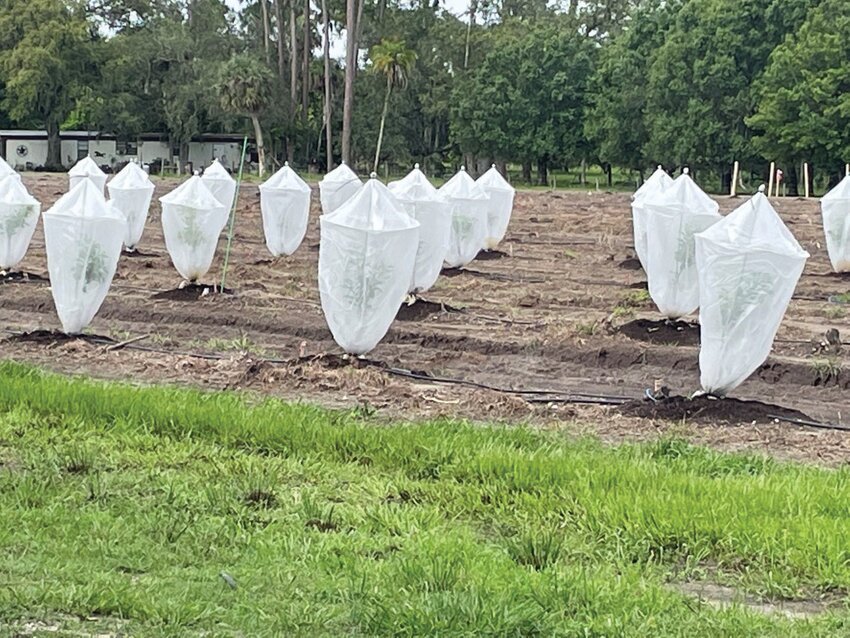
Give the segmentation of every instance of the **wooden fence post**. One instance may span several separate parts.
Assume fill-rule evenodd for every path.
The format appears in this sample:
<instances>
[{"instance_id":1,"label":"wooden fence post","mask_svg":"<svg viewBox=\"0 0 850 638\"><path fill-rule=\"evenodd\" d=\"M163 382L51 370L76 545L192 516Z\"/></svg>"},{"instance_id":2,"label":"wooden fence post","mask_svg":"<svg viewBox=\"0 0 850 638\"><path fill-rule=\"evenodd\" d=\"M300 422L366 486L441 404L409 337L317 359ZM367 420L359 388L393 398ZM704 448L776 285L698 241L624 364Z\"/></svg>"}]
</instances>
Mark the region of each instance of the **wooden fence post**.
<instances>
[{"instance_id":1,"label":"wooden fence post","mask_svg":"<svg viewBox=\"0 0 850 638\"><path fill-rule=\"evenodd\" d=\"M769 178L768 182L767 195L769 197L772 195L775 175L775 162L772 161L770 164L769 173Z\"/></svg>"},{"instance_id":2,"label":"wooden fence post","mask_svg":"<svg viewBox=\"0 0 850 638\"><path fill-rule=\"evenodd\" d=\"M808 163L804 161L803 166L804 193L804 198L810 198L810 191L809 172Z\"/></svg>"},{"instance_id":3,"label":"wooden fence post","mask_svg":"<svg viewBox=\"0 0 850 638\"><path fill-rule=\"evenodd\" d=\"M730 197L736 197L737 191L737 183L739 171L739 161L735 160L733 166L732 180L730 190Z\"/></svg>"}]
</instances>

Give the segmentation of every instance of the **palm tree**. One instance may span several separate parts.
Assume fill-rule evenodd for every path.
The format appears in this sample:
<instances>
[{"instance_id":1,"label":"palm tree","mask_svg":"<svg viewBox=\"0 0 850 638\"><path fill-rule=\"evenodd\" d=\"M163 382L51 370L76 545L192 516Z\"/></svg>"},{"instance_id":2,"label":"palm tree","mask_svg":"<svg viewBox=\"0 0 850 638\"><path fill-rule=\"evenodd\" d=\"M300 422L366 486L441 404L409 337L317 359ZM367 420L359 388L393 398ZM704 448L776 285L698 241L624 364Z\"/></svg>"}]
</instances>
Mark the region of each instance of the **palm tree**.
<instances>
[{"instance_id":1,"label":"palm tree","mask_svg":"<svg viewBox=\"0 0 850 638\"><path fill-rule=\"evenodd\" d=\"M263 176L265 165L265 156L263 138L259 117L270 106L272 99L271 88L275 78L269 68L249 55L242 54L234 56L222 65L215 89L218 93L221 109L228 113L246 115L251 119L254 129L259 161L259 176Z\"/></svg>"},{"instance_id":2,"label":"palm tree","mask_svg":"<svg viewBox=\"0 0 850 638\"><path fill-rule=\"evenodd\" d=\"M373 72L386 75L387 84L380 125L374 164L374 171L377 172L378 168L385 124L391 93L394 87L404 88L417 57L415 52L406 48L404 41L382 39L381 43L373 47L370 52L370 58Z\"/></svg>"}]
</instances>

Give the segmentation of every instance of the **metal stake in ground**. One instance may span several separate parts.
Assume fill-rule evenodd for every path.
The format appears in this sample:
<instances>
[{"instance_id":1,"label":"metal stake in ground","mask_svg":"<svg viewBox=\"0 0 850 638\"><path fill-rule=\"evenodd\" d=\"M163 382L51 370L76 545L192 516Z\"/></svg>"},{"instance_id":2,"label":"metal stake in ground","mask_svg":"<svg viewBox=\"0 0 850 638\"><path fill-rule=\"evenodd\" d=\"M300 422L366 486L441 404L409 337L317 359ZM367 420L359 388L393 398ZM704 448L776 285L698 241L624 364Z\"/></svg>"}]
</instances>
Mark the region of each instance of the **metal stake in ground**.
<instances>
[{"instance_id":1,"label":"metal stake in ground","mask_svg":"<svg viewBox=\"0 0 850 638\"><path fill-rule=\"evenodd\" d=\"M225 290L226 277L234 232L235 220L235 214L238 201L243 173L244 162L247 148L248 137L244 136L243 143L235 194L231 209L225 254L222 273L221 284L221 293Z\"/></svg>"}]
</instances>

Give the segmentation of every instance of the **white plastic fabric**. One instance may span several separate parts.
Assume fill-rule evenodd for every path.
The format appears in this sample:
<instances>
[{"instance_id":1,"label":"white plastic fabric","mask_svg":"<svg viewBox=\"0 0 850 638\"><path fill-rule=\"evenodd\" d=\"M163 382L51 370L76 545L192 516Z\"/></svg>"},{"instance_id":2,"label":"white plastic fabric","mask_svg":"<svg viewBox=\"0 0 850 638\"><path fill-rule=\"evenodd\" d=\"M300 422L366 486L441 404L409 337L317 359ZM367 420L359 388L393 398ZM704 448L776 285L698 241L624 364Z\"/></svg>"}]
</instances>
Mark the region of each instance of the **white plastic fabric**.
<instances>
[{"instance_id":1,"label":"white plastic fabric","mask_svg":"<svg viewBox=\"0 0 850 638\"><path fill-rule=\"evenodd\" d=\"M107 187L112 205L123 215L127 223L127 232L124 239L124 245L131 250L137 245L141 238L147 218L151 201L155 188L148 175L136 162L130 162L110 181Z\"/></svg>"},{"instance_id":2,"label":"white plastic fabric","mask_svg":"<svg viewBox=\"0 0 850 638\"><path fill-rule=\"evenodd\" d=\"M16 176L20 182L20 175L6 162L7 161L0 156L0 181L6 177L11 176Z\"/></svg>"},{"instance_id":3,"label":"white plastic fabric","mask_svg":"<svg viewBox=\"0 0 850 638\"><path fill-rule=\"evenodd\" d=\"M351 199L333 213L320 218L321 237L319 254L318 275L321 304L326 321L336 343L350 354L361 355L373 349L384 336L392 323L408 291L413 272L419 235L419 223L401 210L399 204L384 185L373 178Z\"/></svg>"},{"instance_id":4,"label":"white plastic fabric","mask_svg":"<svg viewBox=\"0 0 850 638\"><path fill-rule=\"evenodd\" d=\"M91 180L83 179L43 214L46 250L52 295L63 330L66 334L79 334L91 321L99 309L107 293L116 270L125 233L125 221L121 213L109 206L98 188Z\"/></svg>"},{"instance_id":5,"label":"white plastic fabric","mask_svg":"<svg viewBox=\"0 0 850 638\"><path fill-rule=\"evenodd\" d=\"M362 188L363 184L357 175L343 162L338 167L326 174L319 184L322 213L326 215L335 211L352 197Z\"/></svg>"},{"instance_id":6,"label":"white plastic fabric","mask_svg":"<svg viewBox=\"0 0 850 638\"><path fill-rule=\"evenodd\" d=\"M18 265L26 253L39 218L41 207L40 203L28 193L15 172L0 178L0 271L8 271Z\"/></svg>"},{"instance_id":7,"label":"white plastic fabric","mask_svg":"<svg viewBox=\"0 0 850 638\"><path fill-rule=\"evenodd\" d=\"M259 187L265 239L269 251L275 256L292 254L299 247L306 233L309 217L311 191L309 187L287 163Z\"/></svg>"},{"instance_id":8,"label":"white plastic fabric","mask_svg":"<svg viewBox=\"0 0 850 638\"><path fill-rule=\"evenodd\" d=\"M202 179L205 185L218 201L226 210L229 213L233 205L236 193L236 181L220 163L218 159L214 159L212 163L203 172Z\"/></svg>"},{"instance_id":9,"label":"white plastic fabric","mask_svg":"<svg viewBox=\"0 0 850 638\"><path fill-rule=\"evenodd\" d=\"M86 156L77 162L68 172L69 178L69 190L72 189L83 180L87 179L91 180L98 189L103 197L104 193L104 188L107 180L107 176L90 156Z\"/></svg>"},{"instance_id":10,"label":"white plastic fabric","mask_svg":"<svg viewBox=\"0 0 850 638\"><path fill-rule=\"evenodd\" d=\"M702 388L708 393L724 395L739 385L768 358L775 336L808 256L779 217L764 194L760 192L712 227L696 236L696 257L700 283L701 348L699 357Z\"/></svg>"},{"instance_id":11,"label":"white plastic fabric","mask_svg":"<svg viewBox=\"0 0 850 638\"><path fill-rule=\"evenodd\" d=\"M702 191L685 171L664 191L655 191L641 200L645 217L647 242L645 267L647 276L649 293L662 315L671 319L677 319L695 312L699 305L699 282L695 259L695 244L694 235L705 230L721 219L718 204Z\"/></svg>"},{"instance_id":12,"label":"white plastic fabric","mask_svg":"<svg viewBox=\"0 0 850 638\"><path fill-rule=\"evenodd\" d=\"M632 214L635 250L642 267L646 270L647 235L645 213L643 206L643 200L651 194L661 192L673 183L673 179L659 165L656 170L635 192L632 197Z\"/></svg>"},{"instance_id":13,"label":"white plastic fabric","mask_svg":"<svg viewBox=\"0 0 850 638\"><path fill-rule=\"evenodd\" d=\"M195 282L207 273L211 265L220 235L229 217L229 209L222 205L199 177L195 175L171 192L159 199L162 205L162 224L166 247L175 267L182 277L191 282Z\"/></svg>"},{"instance_id":14,"label":"white plastic fabric","mask_svg":"<svg viewBox=\"0 0 850 638\"><path fill-rule=\"evenodd\" d=\"M505 236L511 217L515 194L515 190L493 164L490 169L477 179L477 183L489 197L488 214L488 230L484 246L488 250L495 249Z\"/></svg>"},{"instance_id":15,"label":"white plastic fabric","mask_svg":"<svg viewBox=\"0 0 850 638\"><path fill-rule=\"evenodd\" d=\"M452 227L449 246L444 262L450 267L464 266L473 260L484 246L488 230L488 220L489 198L485 191L466 173L465 166L460 171L441 187L438 192L448 201L452 212Z\"/></svg>"},{"instance_id":16,"label":"white plastic fabric","mask_svg":"<svg viewBox=\"0 0 850 638\"><path fill-rule=\"evenodd\" d=\"M439 195L438 191L429 181L416 164L413 170L402 179L389 184L388 188L400 203L404 211L420 224L418 245L415 265L409 292L423 292L431 288L438 278L448 249L451 232L452 214L447 201Z\"/></svg>"},{"instance_id":17,"label":"white plastic fabric","mask_svg":"<svg viewBox=\"0 0 850 638\"><path fill-rule=\"evenodd\" d=\"M832 267L835 272L850 272L850 176L846 176L838 185L827 193L821 200L822 217L828 253Z\"/></svg>"}]
</instances>

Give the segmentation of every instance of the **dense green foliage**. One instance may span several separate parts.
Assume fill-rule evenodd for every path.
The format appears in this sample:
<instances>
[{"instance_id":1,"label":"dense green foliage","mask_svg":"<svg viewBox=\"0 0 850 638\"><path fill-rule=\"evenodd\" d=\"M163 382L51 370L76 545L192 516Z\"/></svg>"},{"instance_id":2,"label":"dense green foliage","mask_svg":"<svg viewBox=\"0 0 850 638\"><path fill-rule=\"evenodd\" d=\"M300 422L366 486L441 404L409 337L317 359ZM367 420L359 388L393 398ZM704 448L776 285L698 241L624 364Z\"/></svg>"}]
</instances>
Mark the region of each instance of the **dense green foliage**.
<instances>
[{"instance_id":1,"label":"dense green foliage","mask_svg":"<svg viewBox=\"0 0 850 638\"><path fill-rule=\"evenodd\" d=\"M351 148L353 161L365 169L377 154L390 171L418 161L437 176L464 161L475 170L494 161L521 165L528 181L535 166L539 183L546 183L548 171L573 170L588 163L642 172L660 162L671 168L686 165L726 182L734 159L755 175L764 174L769 160L781 163L793 192L802 161L817 166L823 181L838 175L850 152L847 52L850 30L847 3L836 0L601 0L548 3L537 0L472 0L463 16L454 15L437 0L414 1L364 0L359 26L361 61L355 79ZM7 0L0 5L0 125L47 128L55 141L58 127L87 127L130 139L143 132L164 132L179 149L200 132L263 132L269 159L324 167L324 67L321 57L321 13L319 4L292 0L246 0L236 12L221 0ZM385 73L373 73L367 52L380 52L381 43L405 43L404 91ZM344 72L339 61L330 63L330 120L335 160L339 160ZM345 1L327 2L333 40L344 38ZM215 86L232 88L224 97Z\"/></svg>"},{"instance_id":2,"label":"dense green foliage","mask_svg":"<svg viewBox=\"0 0 850 638\"><path fill-rule=\"evenodd\" d=\"M850 584L847 556L849 472L781 464L762 457L718 454L673 440L615 448L522 428L484 427L455 422L408 425L375 424L357 412L340 412L231 394L104 384L46 374L6 362L0 370L0 626L16 634L171 636L628 636L652 638L660 636L843 636L850 630L850 617L842 600ZM718 609L680 594L673 584L690 580L723 583L756 597L827 599L826 614L794 620L737 606Z\"/></svg>"}]
</instances>

